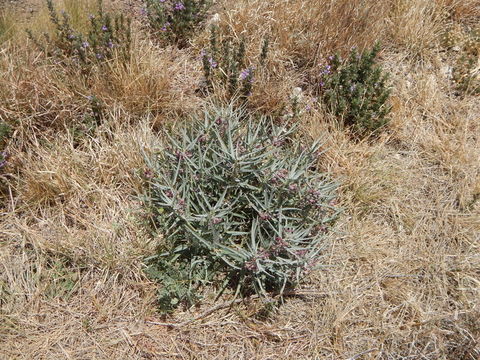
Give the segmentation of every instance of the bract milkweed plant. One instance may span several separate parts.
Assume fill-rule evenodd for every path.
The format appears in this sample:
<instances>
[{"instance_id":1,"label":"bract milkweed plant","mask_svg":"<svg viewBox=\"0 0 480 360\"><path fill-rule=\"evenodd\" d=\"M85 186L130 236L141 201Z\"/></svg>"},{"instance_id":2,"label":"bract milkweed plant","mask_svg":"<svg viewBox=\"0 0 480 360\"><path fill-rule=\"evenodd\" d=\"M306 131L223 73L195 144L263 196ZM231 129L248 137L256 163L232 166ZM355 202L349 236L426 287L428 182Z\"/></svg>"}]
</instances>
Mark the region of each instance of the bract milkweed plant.
<instances>
[{"instance_id":1,"label":"bract milkweed plant","mask_svg":"<svg viewBox=\"0 0 480 360\"><path fill-rule=\"evenodd\" d=\"M149 169L145 172L149 185L147 202L153 222L164 233L164 240L155 256L148 258L148 273L162 282L163 286L160 292L160 305L165 309L174 308L178 303L194 301L197 289L205 284L214 284L221 292L229 288L244 296L255 293L262 295L273 292L280 295L297 284L305 273L319 263L326 236L338 213L335 203L335 190L337 185L331 182L326 174L318 173L315 169L320 153L319 141L306 148L290 140L295 128L279 128L267 117L253 119L241 111L231 109L205 113L204 119L191 122L178 137L168 136L168 146L154 158L149 159Z\"/></svg>"}]
</instances>

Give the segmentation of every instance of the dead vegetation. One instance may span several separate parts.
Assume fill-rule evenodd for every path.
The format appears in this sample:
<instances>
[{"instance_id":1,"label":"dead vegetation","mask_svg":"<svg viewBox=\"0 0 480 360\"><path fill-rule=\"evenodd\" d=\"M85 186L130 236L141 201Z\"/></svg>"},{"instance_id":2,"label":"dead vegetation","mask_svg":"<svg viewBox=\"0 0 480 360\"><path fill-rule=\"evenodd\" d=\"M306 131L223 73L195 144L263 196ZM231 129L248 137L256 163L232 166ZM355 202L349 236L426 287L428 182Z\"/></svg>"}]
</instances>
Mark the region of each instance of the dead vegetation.
<instances>
[{"instance_id":1,"label":"dead vegetation","mask_svg":"<svg viewBox=\"0 0 480 360\"><path fill-rule=\"evenodd\" d=\"M452 22L468 27L479 22L480 4L475 0L315 1L311 0L217 1L220 26L251 39L252 51L256 51L266 33L273 39L268 65L269 76L251 101L261 112L278 111L288 99L294 86L303 86L307 95L309 78L333 51L347 52L353 44L362 49L380 39L385 45L380 57L383 65L393 74L392 121L379 138L355 142L319 108L301 117L305 137L324 137L327 151L319 165L340 179L343 214L325 257L325 266L306 279L298 296L288 297L277 310L257 299L234 304L191 322L187 321L215 305L208 297L199 307L177 312L163 320L155 310L155 285L142 272L142 259L152 254L158 240L145 232L139 199L145 155L162 143L158 130L175 126L177 120L202 108L206 100L195 91L202 76L197 54L208 39L208 31L196 33L191 49L158 48L136 23L133 57L125 68L113 61L106 70L83 80L77 72L45 61L26 39L22 29L29 24L19 21L13 24L0 16L0 73L0 119L14 128L6 149L9 154L8 165L0 171L0 358L11 359L463 359L480 359L480 100L472 95L456 96L452 80L443 69L453 66L438 39ZM91 110L87 98L93 93L104 101L103 122L91 128L85 120ZM15 13L21 18L36 19L35 28L48 23L44 12L26 12L14 7L1 10ZM185 322L177 328L158 324Z\"/></svg>"}]
</instances>

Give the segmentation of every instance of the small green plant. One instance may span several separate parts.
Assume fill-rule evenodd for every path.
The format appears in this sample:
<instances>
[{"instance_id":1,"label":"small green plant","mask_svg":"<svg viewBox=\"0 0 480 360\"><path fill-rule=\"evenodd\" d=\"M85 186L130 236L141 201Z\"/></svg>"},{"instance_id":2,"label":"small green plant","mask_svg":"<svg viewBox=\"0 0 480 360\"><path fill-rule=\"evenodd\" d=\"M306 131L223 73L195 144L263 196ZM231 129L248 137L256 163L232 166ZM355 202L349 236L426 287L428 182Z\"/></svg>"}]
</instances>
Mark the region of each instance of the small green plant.
<instances>
[{"instance_id":1,"label":"small green plant","mask_svg":"<svg viewBox=\"0 0 480 360\"><path fill-rule=\"evenodd\" d=\"M46 0L51 22L55 28L55 33L53 37L45 32L43 41L36 38L31 31L27 31L30 39L43 51L49 56L53 56L62 59L72 59L85 67L93 64L97 64L117 56L126 61L130 56L131 38L130 19L125 19L123 14L112 16L103 11L102 0L98 1L97 13L89 16L88 34L85 34L72 28L70 18L66 12L62 12L60 17L55 9L52 0Z\"/></svg>"},{"instance_id":2,"label":"small green plant","mask_svg":"<svg viewBox=\"0 0 480 360\"><path fill-rule=\"evenodd\" d=\"M334 202L336 185L330 182L325 174L315 172L320 146L318 142L309 147L292 144L290 137L295 130L276 126L269 118L251 119L242 111L229 109L205 114L204 121L194 121L177 137L169 137L168 147L149 162L148 177L149 189L146 202L154 225L164 234L164 241L160 246L156 255L148 259L148 273L163 284L160 294L161 309L169 311L181 303L190 303L197 298L199 289L206 284L215 284L220 294L228 287L243 295L255 293L262 295L273 292L282 294L286 288L293 288L307 271L320 261L326 234L338 213Z\"/></svg>"},{"instance_id":3,"label":"small green plant","mask_svg":"<svg viewBox=\"0 0 480 360\"><path fill-rule=\"evenodd\" d=\"M73 142L75 146L79 145L85 137L93 136L96 129L103 123L104 117L104 105L102 101L97 97L93 95L87 97L89 102L88 106L88 110L83 116L82 121L73 124L70 130L73 138Z\"/></svg>"},{"instance_id":4,"label":"small green plant","mask_svg":"<svg viewBox=\"0 0 480 360\"><path fill-rule=\"evenodd\" d=\"M387 83L388 76L381 67L376 64L376 57L380 49L379 43L370 50L360 55L354 47L351 51L349 57L344 61L338 55L330 56L320 75L319 88L320 95L329 110L342 120L344 124L352 128L357 135L367 135L377 130L386 124L391 107L388 103L388 99L391 92Z\"/></svg>"},{"instance_id":5,"label":"small green plant","mask_svg":"<svg viewBox=\"0 0 480 360\"><path fill-rule=\"evenodd\" d=\"M46 274L42 276L45 283L46 283L46 287L45 292L48 297L53 298L60 297L58 298L68 299L72 294L79 279L79 271L70 269L64 261L58 260L48 266Z\"/></svg>"},{"instance_id":6,"label":"small green plant","mask_svg":"<svg viewBox=\"0 0 480 360\"><path fill-rule=\"evenodd\" d=\"M201 22L205 20L207 12L211 5L211 0L145 0L145 7L142 12L147 19L149 27L163 40L170 43L175 43L181 47L188 46L188 39Z\"/></svg>"},{"instance_id":7,"label":"small green plant","mask_svg":"<svg viewBox=\"0 0 480 360\"><path fill-rule=\"evenodd\" d=\"M238 41L234 41L228 38L224 38L220 39L218 26L211 26L210 48L203 50L201 55L205 80L205 88L209 91L215 88L215 86L222 86L227 88L227 92L229 97L237 96L241 99L245 100L251 95L254 78L254 74L256 69L263 66L268 54L269 40L265 39L258 59L248 61L246 57L246 43L244 37Z\"/></svg>"},{"instance_id":8,"label":"small green plant","mask_svg":"<svg viewBox=\"0 0 480 360\"><path fill-rule=\"evenodd\" d=\"M460 49L460 53L455 62L453 69L453 78L457 90L462 93L469 94L480 94L480 29L477 29L466 33L464 40Z\"/></svg>"}]
</instances>

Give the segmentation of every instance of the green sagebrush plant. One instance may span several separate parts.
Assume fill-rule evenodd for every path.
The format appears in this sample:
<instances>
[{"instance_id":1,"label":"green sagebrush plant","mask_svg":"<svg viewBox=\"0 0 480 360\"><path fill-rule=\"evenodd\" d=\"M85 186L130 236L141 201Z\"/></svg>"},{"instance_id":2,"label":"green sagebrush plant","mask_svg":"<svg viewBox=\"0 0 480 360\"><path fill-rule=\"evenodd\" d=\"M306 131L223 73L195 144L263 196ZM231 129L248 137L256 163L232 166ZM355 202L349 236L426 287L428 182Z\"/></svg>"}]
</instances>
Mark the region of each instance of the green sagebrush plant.
<instances>
[{"instance_id":1,"label":"green sagebrush plant","mask_svg":"<svg viewBox=\"0 0 480 360\"><path fill-rule=\"evenodd\" d=\"M326 234L338 213L334 203L336 185L324 174L319 174L315 170L320 148L318 141L309 147L294 145L290 137L295 130L275 126L269 118L253 119L241 112L230 109L206 114L203 121L198 120L188 125L180 136L169 138L168 147L149 161L148 179L149 187L147 201L152 221L164 235L164 240L155 256L148 259L148 273L161 282L160 305L163 310L171 310L180 303L190 303L196 300L198 291L204 284L214 284L221 292L228 288L245 295L253 293L264 295L270 292L281 293L295 286L306 271L319 262Z\"/></svg>"},{"instance_id":2,"label":"green sagebrush plant","mask_svg":"<svg viewBox=\"0 0 480 360\"><path fill-rule=\"evenodd\" d=\"M262 68L268 55L269 45L268 37L264 39L260 52L257 58L249 59L246 55L246 42L244 38L235 41L228 37L221 37L220 30L217 26L212 26L211 31L209 47L202 50L201 54L205 84L205 90L212 91L217 86L222 86L226 88L229 99L238 98L244 101L250 96L252 92L255 72Z\"/></svg>"},{"instance_id":3,"label":"green sagebrush plant","mask_svg":"<svg viewBox=\"0 0 480 360\"><path fill-rule=\"evenodd\" d=\"M149 26L155 34L165 41L170 43L174 43L182 47L188 46L188 39L196 28L206 19L207 12L211 5L211 0L145 0L145 7L143 10L143 14L146 18Z\"/></svg>"},{"instance_id":4,"label":"green sagebrush plant","mask_svg":"<svg viewBox=\"0 0 480 360\"><path fill-rule=\"evenodd\" d=\"M37 39L29 29L27 32L29 37L45 54L61 59L72 59L84 68L90 65L101 63L114 57L118 56L121 60L126 61L130 58L131 38L131 20L126 18L121 14L113 16L104 12L103 7L102 0L98 1L97 13L89 15L88 32L85 34L73 28L68 13L62 11L60 17L55 9L52 0L46 0L47 5L51 21L55 28L55 32L52 37L45 32L44 39Z\"/></svg>"},{"instance_id":5,"label":"green sagebrush plant","mask_svg":"<svg viewBox=\"0 0 480 360\"><path fill-rule=\"evenodd\" d=\"M337 55L330 56L320 75L319 90L321 97L329 110L343 121L345 125L351 127L356 134L361 136L370 134L376 131L388 123L391 107L388 102L391 91L388 84L388 76L382 68L376 62L376 58L381 46L377 43L372 49L359 54L355 48L352 49L348 58L344 60Z\"/></svg>"}]
</instances>

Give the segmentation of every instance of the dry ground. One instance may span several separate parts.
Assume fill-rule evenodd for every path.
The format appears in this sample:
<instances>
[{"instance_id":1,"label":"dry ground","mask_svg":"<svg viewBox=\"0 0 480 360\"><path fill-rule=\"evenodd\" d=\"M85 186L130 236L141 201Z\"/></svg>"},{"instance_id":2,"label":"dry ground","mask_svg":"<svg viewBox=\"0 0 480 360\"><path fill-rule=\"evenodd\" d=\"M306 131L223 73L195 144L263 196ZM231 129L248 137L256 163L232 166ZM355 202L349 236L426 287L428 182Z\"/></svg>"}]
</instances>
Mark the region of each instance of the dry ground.
<instances>
[{"instance_id":1,"label":"dry ground","mask_svg":"<svg viewBox=\"0 0 480 360\"><path fill-rule=\"evenodd\" d=\"M392 73L392 120L379 139L354 142L318 108L301 119L306 138L324 137L327 150L320 166L341 180L341 206L345 209L325 256L325 267L311 274L302 284L301 296L287 298L282 306L261 318L262 303L254 300L215 312L182 326L168 327L157 323L181 323L214 306L208 299L198 308L178 312L163 320L155 308L155 285L142 272L142 258L152 254L157 240L149 237L140 219L141 206L136 197L141 191L144 155L162 143L159 130L175 126L176 120L202 108L208 101L194 91L202 76L197 54L208 38L207 32L198 32L189 49L162 48L152 43L136 21L133 58L126 69L113 62L106 73L95 74L84 83L73 70L47 63L24 36L23 27L42 29L48 25L44 7L36 3L4 8L2 22L5 36L0 49L0 119L15 126L7 150L11 155L1 175L0 220L0 359L472 359L480 359L480 100L478 96L456 94L449 73L455 54L442 47L438 39L453 23L466 28L479 23L480 10L479 0L274 0L223 0L216 3L222 27L251 38L250 52L257 48L264 33L271 36L272 48L268 62L269 73L257 87L251 103L261 112L277 111L288 99L294 86L303 86L308 94L308 80L330 53L382 41L381 63ZM92 91L105 102L106 121L93 132L72 130L81 123ZM65 0L66 8L76 12L76 2ZM137 3L125 1L130 12L138 10Z\"/></svg>"}]
</instances>

